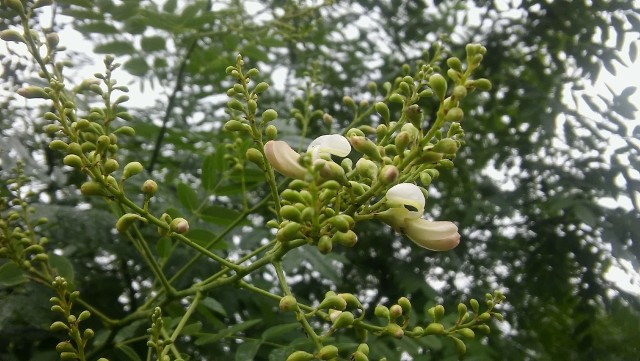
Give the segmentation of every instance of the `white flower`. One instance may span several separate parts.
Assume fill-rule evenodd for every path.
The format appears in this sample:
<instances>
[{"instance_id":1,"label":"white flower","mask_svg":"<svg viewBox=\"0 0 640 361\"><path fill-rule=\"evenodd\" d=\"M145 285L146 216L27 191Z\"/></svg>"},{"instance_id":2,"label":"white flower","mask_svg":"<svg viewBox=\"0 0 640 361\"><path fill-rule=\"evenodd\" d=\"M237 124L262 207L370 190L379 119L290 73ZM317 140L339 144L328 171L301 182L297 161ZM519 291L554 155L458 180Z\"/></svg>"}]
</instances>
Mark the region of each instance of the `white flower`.
<instances>
[{"instance_id":1,"label":"white flower","mask_svg":"<svg viewBox=\"0 0 640 361\"><path fill-rule=\"evenodd\" d=\"M413 184L407 183L401 183L389 189L386 195L388 210L377 215L398 231L404 233L415 243L421 247L436 251L442 251L449 250L457 246L460 240L460 235L457 227L454 223L447 221L429 221L421 218L424 211L425 202L425 198L420 188Z\"/></svg>"},{"instance_id":2,"label":"white flower","mask_svg":"<svg viewBox=\"0 0 640 361\"><path fill-rule=\"evenodd\" d=\"M265 143L264 148L267 160L275 170L287 177L298 179L304 179L309 170L303 167L299 163L300 154L295 151L284 141L276 141L272 140ZM312 141L306 152L312 153L312 159L315 161L319 159L322 154L331 154L342 157L346 156L351 152L351 147L347 139L340 135L323 135Z\"/></svg>"}]
</instances>

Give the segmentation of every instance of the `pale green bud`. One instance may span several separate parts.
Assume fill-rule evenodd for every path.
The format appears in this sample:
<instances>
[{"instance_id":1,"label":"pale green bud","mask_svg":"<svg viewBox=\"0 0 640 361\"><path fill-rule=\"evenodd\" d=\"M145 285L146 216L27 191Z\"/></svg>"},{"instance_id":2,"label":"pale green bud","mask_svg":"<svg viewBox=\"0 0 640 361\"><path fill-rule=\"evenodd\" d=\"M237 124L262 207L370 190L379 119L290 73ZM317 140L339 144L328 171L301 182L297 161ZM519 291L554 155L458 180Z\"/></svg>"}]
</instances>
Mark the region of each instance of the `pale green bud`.
<instances>
[{"instance_id":1,"label":"pale green bud","mask_svg":"<svg viewBox=\"0 0 640 361\"><path fill-rule=\"evenodd\" d=\"M135 221L142 221L146 223L147 221L146 219L137 214L131 213L126 213L120 217L116 223L116 228L118 232L123 233L127 231L132 226Z\"/></svg>"},{"instance_id":2,"label":"pale green bud","mask_svg":"<svg viewBox=\"0 0 640 361\"><path fill-rule=\"evenodd\" d=\"M232 120L227 121L224 126L224 130L229 131L245 131L249 132L251 131L251 127L247 124L245 124L236 119L232 119Z\"/></svg>"},{"instance_id":3,"label":"pale green bud","mask_svg":"<svg viewBox=\"0 0 640 361\"><path fill-rule=\"evenodd\" d=\"M266 109L262 114L262 119L263 123L267 123L272 121L276 119L278 115L276 111L273 109Z\"/></svg>"},{"instance_id":4,"label":"pale green bud","mask_svg":"<svg viewBox=\"0 0 640 361\"><path fill-rule=\"evenodd\" d=\"M484 78L474 80L472 85L481 90L487 91L491 90L492 86L492 84L489 80Z\"/></svg>"},{"instance_id":5,"label":"pale green bud","mask_svg":"<svg viewBox=\"0 0 640 361\"><path fill-rule=\"evenodd\" d=\"M383 305L377 305L374 310L374 314L375 316L380 318L389 319L390 317L390 313L389 308Z\"/></svg>"},{"instance_id":6,"label":"pale green bud","mask_svg":"<svg viewBox=\"0 0 640 361\"><path fill-rule=\"evenodd\" d=\"M114 159L108 159L104 164L104 170L105 174L109 174L115 172L119 167L119 166L118 162Z\"/></svg>"},{"instance_id":7,"label":"pale green bud","mask_svg":"<svg viewBox=\"0 0 640 361\"><path fill-rule=\"evenodd\" d=\"M281 207L280 213L283 218L294 222L300 222L301 220L301 214L300 209L299 211L297 207L290 205L285 205Z\"/></svg>"},{"instance_id":8,"label":"pale green bud","mask_svg":"<svg viewBox=\"0 0 640 361\"><path fill-rule=\"evenodd\" d=\"M142 189L143 193L149 196L153 196L157 191L158 190L158 186L156 182L150 179L144 182L143 185Z\"/></svg>"},{"instance_id":9,"label":"pale green bud","mask_svg":"<svg viewBox=\"0 0 640 361\"><path fill-rule=\"evenodd\" d=\"M287 357L286 361L309 361L315 359L314 355L304 351L295 351L295 352L291 354Z\"/></svg>"},{"instance_id":10,"label":"pale green bud","mask_svg":"<svg viewBox=\"0 0 640 361\"><path fill-rule=\"evenodd\" d=\"M78 156L74 154L68 154L70 155L66 155L63 159L63 163L68 166L78 169L82 168L83 164L82 163L82 159Z\"/></svg>"},{"instance_id":11,"label":"pale green bud","mask_svg":"<svg viewBox=\"0 0 640 361\"><path fill-rule=\"evenodd\" d=\"M333 322L332 328L342 328L347 327L352 325L355 319L353 313L352 313L348 311L343 311L345 312L340 313L336 319Z\"/></svg>"},{"instance_id":12,"label":"pale green bud","mask_svg":"<svg viewBox=\"0 0 640 361\"><path fill-rule=\"evenodd\" d=\"M454 107L454 108L448 110L445 116L445 120L447 121L454 122L461 122L464 116L464 113L462 109L458 107Z\"/></svg>"},{"instance_id":13,"label":"pale green bud","mask_svg":"<svg viewBox=\"0 0 640 361\"><path fill-rule=\"evenodd\" d=\"M184 234L188 232L189 230L189 225L187 220L183 218L174 218L169 225L171 230L176 233L180 234Z\"/></svg>"},{"instance_id":14,"label":"pale green bud","mask_svg":"<svg viewBox=\"0 0 640 361\"><path fill-rule=\"evenodd\" d=\"M380 115L385 122L389 122L390 116L390 111L386 103L381 102L377 102L374 106L379 115Z\"/></svg>"},{"instance_id":15,"label":"pale green bud","mask_svg":"<svg viewBox=\"0 0 640 361\"><path fill-rule=\"evenodd\" d=\"M327 254L331 252L332 248L332 241L330 237L326 235L322 235L324 236L321 236L318 242L317 247L320 253L325 254Z\"/></svg>"},{"instance_id":16,"label":"pale green bud","mask_svg":"<svg viewBox=\"0 0 640 361\"><path fill-rule=\"evenodd\" d=\"M475 299L471 299L469 302L471 306L474 313L478 314L479 306L479 302Z\"/></svg>"},{"instance_id":17,"label":"pale green bud","mask_svg":"<svg viewBox=\"0 0 640 361\"><path fill-rule=\"evenodd\" d=\"M465 98L467 94L467 88L463 85L458 85L454 87L453 92L452 94L458 99L460 100Z\"/></svg>"},{"instance_id":18,"label":"pale green bud","mask_svg":"<svg viewBox=\"0 0 640 361\"><path fill-rule=\"evenodd\" d=\"M458 142L450 138L443 138L437 142L431 150L438 153L450 154L454 154L457 152L458 148Z\"/></svg>"},{"instance_id":19,"label":"pale green bud","mask_svg":"<svg viewBox=\"0 0 640 361\"><path fill-rule=\"evenodd\" d=\"M291 311L295 311L297 308L297 300L292 295L289 295L282 297L279 303L279 307L281 311L286 311L284 312Z\"/></svg>"},{"instance_id":20,"label":"pale green bud","mask_svg":"<svg viewBox=\"0 0 640 361\"><path fill-rule=\"evenodd\" d=\"M457 351L459 355L462 355L466 353L466 346L463 341L455 337L451 336L451 338L453 341L455 345Z\"/></svg>"},{"instance_id":21,"label":"pale green bud","mask_svg":"<svg viewBox=\"0 0 640 361\"><path fill-rule=\"evenodd\" d=\"M388 130L387 126L385 124L381 124L377 126L376 131L376 136L378 140L381 140L387 134Z\"/></svg>"},{"instance_id":22,"label":"pale green bud","mask_svg":"<svg viewBox=\"0 0 640 361\"><path fill-rule=\"evenodd\" d=\"M338 351L339 351L337 347L333 345L328 345L321 348L318 353L317 356L320 360L330 360L335 359L338 355Z\"/></svg>"},{"instance_id":23,"label":"pale green bud","mask_svg":"<svg viewBox=\"0 0 640 361\"><path fill-rule=\"evenodd\" d=\"M396 305L392 305L389 309L389 315L392 320L402 316L403 311L401 307L399 305L395 304Z\"/></svg>"},{"instance_id":24,"label":"pale green bud","mask_svg":"<svg viewBox=\"0 0 640 361\"><path fill-rule=\"evenodd\" d=\"M277 128L273 125L268 125L265 130L265 134L266 134L268 140L272 140L276 139L277 135Z\"/></svg>"},{"instance_id":25,"label":"pale green bud","mask_svg":"<svg viewBox=\"0 0 640 361\"><path fill-rule=\"evenodd\" d=\"M476 336L475 335L474 331L469 328L463 328L458 330L458 332L464 337L468 339L472 339Z\"/></svg>"},{"instance_id":26,"label":"pale green bud","mask_svg":"<svg viewBox=\"0 0 640 361\"><path fill-rule=\"evenodd\" d=\"M399 171L397 167L393 165L385 165L380 171L379 180L385 184L390 184L396 181L397 178L399 174Z\"/></svg>"},{"instance_id":27,"label":"pale green bud","mask_svg":"<svg viewBox=\"0 0 640 361\"><path fill-rule=\"evenodd\" d=\"M438 335L442 334L446 331L445 330L443 325L439 323L432 323L428 325L424 331L425 336L426 335Z\"/></svg>"},{"instance_id":28,"label":"pale green bud","mask_svg":"<svg viewBox=\"0 0 640 361\"><path fill-rule=\"evenodd\" d=\"M431 75L429 79L429 85L439 99L442 100L445 98L447 87L447 83L445 78L441 75L436 73L436 74Z\"/></svg>"},{"instance_id":29,"label":"pale green bud","mask_svg":"<svg viewBox=\"0 0 640 361\"><path fill-rule=\"evenodd\" d=\"M317 307L317 309L335 309L341 311L345 310L345 309L347 305L346 301L342 298L334 294L329 294L329 295L325 297L323 301Z\"/></svg>"},{"instance_id":30,"label":"pale green bud","mask_svg":"<svg viewBox=\"0 0 640 361\"><path fill-rule=\"evenodd\" d=\"M26 86L28 87L18 89L17 94L28 99L38 99L36 98L45 99L49 99L48 95L43 88L34 86ZM16 2L20 3L20 1Z\"/></svg>"},{"instance_id":31,"label":"pale green bud","mask_svg":"<svg viewBox=\"0 0 640 361\"><path fill-rule=\"evenodd\" d=\"M261 82L257 84L254 89L254 93L257 94L261 93L265 91L269 88L269 84L265 82Z\"/></svg>"},{"instance_id":32,"label":"pale green bud","mask_svg":"<svg viewBox=\"0 0 640 361\"><path fill-rule=\"evenodd\" d=\"M370 140L362 136L350 136L349 140L351 144L357 151L362 153L366 155L370 158L377 161L381 161L382 159L379 151L377 146Z\"/></svg>"},{"instance_id":33,"label":"pale green bud","mask_svg":"<svg viewBox=\"0 0 640 361\"><path fill-rule=\"evenodd\" d=\"M262 153L258 150L254 148L250 148L246 151L245 155L246 159L257 165L259 168L263 169L264 167L264 159Z\"/></svg>"},{"instance_id":34,"label":"pale green bud","mask_svg":"<svg viewBox=\"0 0 640 361\"><path fill-rule=\"evenodd\" d=\"M299 232L302 228L301 224L295 222L291 222L287 224L283 228L279 229L276 235L276 239L281 242L285 242L293 240L299 236Z\"/></svg>"},{"instance_id":35,"label":"pale green bud","mask_svg":"<svg viewBox=\"0 0 640 361\"><path fill-rule=\"evenodd\" d=\"M398 325L394 323L389 323L391 324L388 324L385 330L386 333L396 338L401 339L404 335L404 330Z\"/></svg>"},{"instance_id":36,"label":"pale green bud","mask_svg":"<svg viewBox=\"0 0 640 361\"><path fill-rule=\"evenodd\" d=\"M449 57L446 62L448 66L458 72L462 73L463 71L462 64L460 59L456 57Z\"/></svg>"},{"instance_id":37,"label":"pale green bud","mask_svg":"<svg viewBox=\"0 0 640 361\"><path fill-rule=\"evenodd\" d=\"M127 179L142 172L144 168L143 167L141 163L137 162L131 162L124 166L124 168L122 178Z\"/></svg>"},{"instance_id":38,"label":"pale green bud","mask_svg":"<svg viewBox=\"0 0 640 361\"><path fill-rule=\"evenodd\" d=\"M24 38L21 33L13 29L6 29L2 31L0 31L0 39L7 41L17 42L24 43L26 42Z\"/></svg>"},{"instance_id":39,"label":"pale green bud","mask_svg":"<svg viewBox=\"0 0 640 361\"><path fill-rule=\"evenodd\" d=\"M357 236L353 231L349 230L347 232L343 232L339 231L334 234L332 238L332 242L337 242L343 246L348 247L354 247L357 242Z\"/></svg>"},{"instance_id":40,"label":"pale green bud","mask_svg":"<svg viewBox=\"0 0 640 361\"><path fill-rule=\"evenodd\" d=\"M350 360L357 361L369 361L368 356L363 353L360 351L355 351L357 352L353 353Z\"/></svg>"},{"instance_id":41,"label":"pale green bud","mask_svg":"<svg viewBox=\"0 0 640 361\"><path fill-rule=\"evenodd\" d=\"M410 313L411 309L411 304L408 298L404 297L400 297L398 300L398 304L402 309L403 314L407 315Z\"/></svg>"},{"instance_id":42,"label":"pale green bud","mask_svg":"<svg viewBox=\"0 0 640 361\"><path fill-rule=\"evenodd\" d=\"M389 101L393 102L394 103L402 103L404 102L404 98L399 94L398 93L394 93L389 97Z\"/></svg>"}]
</instances>

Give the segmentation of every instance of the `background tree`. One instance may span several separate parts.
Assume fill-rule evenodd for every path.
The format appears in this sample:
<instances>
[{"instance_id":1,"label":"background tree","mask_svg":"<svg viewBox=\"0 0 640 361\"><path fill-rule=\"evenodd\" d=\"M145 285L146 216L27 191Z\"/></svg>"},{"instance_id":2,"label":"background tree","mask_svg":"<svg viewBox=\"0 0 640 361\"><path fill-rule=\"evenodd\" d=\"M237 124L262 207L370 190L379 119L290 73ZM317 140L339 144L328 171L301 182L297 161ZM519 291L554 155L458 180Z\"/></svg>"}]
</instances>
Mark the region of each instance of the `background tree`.
<instances>
[{"instance_id":1,"label":"background tree","mask_svg":"<svg viewBox=\"0 0 640 361\"><path fill-rule=\"evenodd\" d=\"M453 170L441 173L429 196L448 206L428 209L432 217L456 220L464 236L460 246L446 255L409 250L390 229L370 224L358 230L360 241L357 248L322 258L311 252L298 252L285 259L286 270L304 275L294 286L295 293L321 300L325 284L340 289L359 289L370 305L408 294L416 305L455 304L465 295L477 295L497 286L509 296L505 327L493 330L487 346L470 345L473 359L568 359L629 360L639 353L633 338L639 330L638 300L603 277L611 265L625 260L638 269L640 209L638 202L639 143L632 87L618 94L592 96L587 90L602 70L615 72L614 63L636 62L637 41L630 40L629 59L620 53L626 40L635 38L640 28L639 8L628 1L524 1L508 5L500 1L345 1L308 7L295 1L260 1L250 15L244 2L167 2L57 1L52 31L71 25L94 43L96 54L115 54L140 87L158 99L154 106L131 110L136 136L125 149L141 149L148 170L174 192L155 205L159 209L180 205L176 212L199 220L192 232L203 241L224 234L217 246L231 257L241 257L237 250L253 247L269 234L251 225L261 221L258 215L241 222L237 228L226 226L246 213L245 205L260 199L268 192L256 167L231 165L224 153L246 149L250 144L219 130L226 119L224 91L231 85L224 71L239 51L268 74L274 69L286 72L285 86L269 93L264 105L291 112L280 115L279 131L298 128L310 139L328 129L338 131L355 119L351 108L342 104L343 96L374 103L376 95L369 82L393 81L402 65L425 56L444 58L461 53L466 42L483 43L489 51L480 72L495 83L493 90L466 103L466 142ZM74 270L77 285L88 300L117 317L136 307L149 287L149 270L141 265L132 246L110 233L114 220L99 201L88 205L68 187L82 183L77 177L52 166L61 160L47 149L48 139L35 130L42 126L9 91L0 106L3 142L2 171L8 171L19 156L39 193L37 211L51 219L47 230L57 249L59 267ZM55 358L55 339L40 330L49 323L48 291L32 285L19 290L3 288L0 329L1 359L16 360ZM263 301L243 292L216 292L198 311L206 320L203 330L233 319L260 319L264 322L244 330L247 337L259 337L276 324L292 322ZM435 339L377 342L371 352L396 360L398 346L417 359L455 359L454 347ZM4 89L14 91L33 73L33 63L8 49L2 55ZM210 355L234 354L241 348L231 341L192 345L195 360ZM176 279L177 287L216 271L214 266L191 269ZM192 257L191 252L177 250L165 267L175 273ZM131 324L118 335L117 343L148 327L147 320ZM214 197L217 205L199 210L193 200L205 195ZM632 207L608 207L601 201L606 198L631 200ZM0 30L16 22L8 10L2 7ZM265 273L253 281L266 286L274 282ZM266 359L272 346L265 344L256 359ZM323 111L334 116L331 126L321 121ZM169 252L171 244L158 243L157 253ZM287 329L272 342L289 342ZM117 347L109 357L125 357ZM132 345L133 350L145 349L144 342ZM267 216L265 206L253 211ZM206 168L211 177L200 183ZM201 331L194 323L192 336ZM427 100L423 109L434 109ZM75 66L80 58L71 53Z\"/></svg>"}]
</instances>

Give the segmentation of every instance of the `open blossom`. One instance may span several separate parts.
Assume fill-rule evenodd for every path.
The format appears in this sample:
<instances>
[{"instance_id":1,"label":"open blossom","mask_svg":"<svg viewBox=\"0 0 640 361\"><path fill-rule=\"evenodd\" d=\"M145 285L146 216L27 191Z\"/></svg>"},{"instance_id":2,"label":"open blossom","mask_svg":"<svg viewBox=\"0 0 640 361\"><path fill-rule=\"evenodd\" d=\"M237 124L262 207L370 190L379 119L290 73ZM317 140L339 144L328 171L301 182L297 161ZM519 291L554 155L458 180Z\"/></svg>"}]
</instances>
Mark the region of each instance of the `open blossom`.
<instances>
[{"instance_id":1,"label":"open blossom","mask_svg":"<svg viewBox=\"0 0 640 361\"><path fill-rule=\"evenodd\" d=\"M378 215L395 229L406 234L413 242L424 248L436 251L445 251L456 247L460 241L460 235L457 227L454 223L447 221L429 221L421 218L424 211L425 202L425 198L421 191L416 185L408 183L401 183L389 189L386 195L388 210Z\"/></svg>"},{"instance_id":2,"label":"open blossom","mask_svg":"<svg viewBox=\"0 0 640 361\"><path fill-rule=\"evenodd\" d=\"M287 142L271 140L266 143L264 147L266 157L270 165L277 171L283 175L291 178L300 179L304 179L309 170L300 165L299 161L300 155L289 146ZM307 152L312 154L313 161L319 160L323 155L328 154L344 157L350 153L351 147L347 139L340 135L323 135L312 141L307 150Z\"/></svg>"}]
</instances>

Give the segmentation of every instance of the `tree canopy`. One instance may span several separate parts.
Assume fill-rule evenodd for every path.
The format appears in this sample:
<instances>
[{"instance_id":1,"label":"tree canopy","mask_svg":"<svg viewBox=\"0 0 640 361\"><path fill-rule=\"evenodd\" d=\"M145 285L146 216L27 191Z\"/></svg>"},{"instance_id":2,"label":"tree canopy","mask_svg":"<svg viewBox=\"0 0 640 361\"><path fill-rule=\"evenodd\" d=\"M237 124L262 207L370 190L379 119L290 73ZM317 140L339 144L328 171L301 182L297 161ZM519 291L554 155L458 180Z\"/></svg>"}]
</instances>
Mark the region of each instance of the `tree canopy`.
<instances>
[{"instance_id":1,"label":"tree canopy","mask_svg":"<svg viewBox=\"0 0 640 361\"><path fill-rule=\"evenodd\" d=\"M296 275L290 289L302 303L320 302L328 290L351 290L368 308L406 296L416 308L412 312L426 319L430 307L440 303L450 310L495 289L507 295L501 310L505 321L492 324L490 336L467 341L467 360L631 360L640 353L635 337L640 331L640 299L604 278L611 265L630 264L634 271L640 270L640 143L633 87L616 94L595 94L590 90L599 74L636 61L640 8L631 1L459 1L361 0L314 2L286 0L256 1L111 1L61 0L34 12L29 25L46 35L72 28L93 44L93 49L71 49L55 54L79 108L90 110L100 99L83 69L94 60L83 53L110 54L123 66L113 71L112 79L132 79L129 92L151 94L156 104L142 107L124 101L126 125L135 129L135 136L117 138L122 165L138 160L161 188L150 207L153 211L190 220L189 239L234 262L274 237L266 222L273 218L273 208L267 200L271 191L260 168L243 157L252 140L223 129L234 113L227 106L227 90L235 85L227 70L241 53L247 68L259 68L257 79L273 85L260 96L259 111L276 108L278 137L300 146L325 133L339 133L354 123L375 128L380 120L365 110L385 97L384 83L406 76L421 60L446 74L448 58L465 54L466 43L482 44L487 51L476 73L492 81L491 91L471 93L462 104L465 139L451 170L441 170L428 189L427 216L456 222L462 237L459 247L441 254L409 246L406 237L380 222L357 223L358 245L321 255L314 246L290 251L281 263L286 274ZM15 92L28 85L48 86L38 75L39 65L16 44L6 41L0 54L2 85L0 113L2 197L15 194L12 170L20 159L36 216L49 218L38 230L49 239L48 260L81 294L85 302L116 320L154 300L159 281L136 245L115 232L114 204L79 194L86 176L62 167L64 154L49 149L55 135L42 131L50 104L26 102ZM277 311L278 304L234 283L207 293L195 312L199 318L185 326L180 350L195 359L284 360L291 350L285 347L307 341L293 315ZM60 337L48 331L57 316L50 311L51 290L27 279L0 259L0 360L54 360ZM141 229L173 287L179 290L221 271L219 264L194 258L195 252L166 237L160 239L152 226ZM133 361L147 354L149 316L105 330L94 317L85 322L97 331L91 357ZM421 339L380 337L369 343L372 359L456 360L456 344L430 335ZM178 299L162 304L164 324L174 328L187 307ZM6 0L0 11L0 30L20 28L20 18ZM251 284L269 291L279 284L270 268L250 275ZM417 102L429 127L437 121L438 99L425 97ZM353 335L335 334L335 345L357 344ZM614 206L604 200L629 200L630 207ZM402 105L389 103L391 113L400 114ZM124 184L134 194L142 184Z\"/></svg>"}]
</instances>

